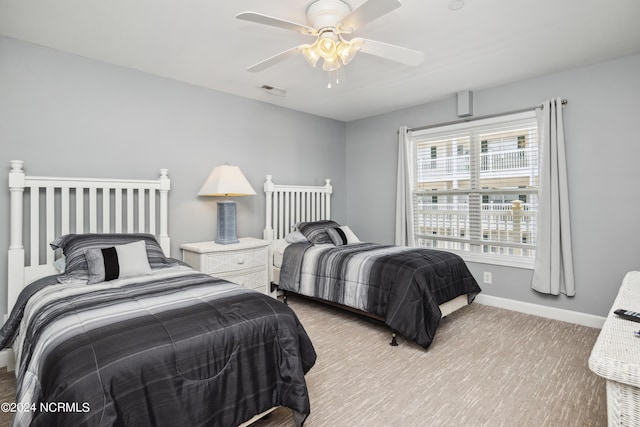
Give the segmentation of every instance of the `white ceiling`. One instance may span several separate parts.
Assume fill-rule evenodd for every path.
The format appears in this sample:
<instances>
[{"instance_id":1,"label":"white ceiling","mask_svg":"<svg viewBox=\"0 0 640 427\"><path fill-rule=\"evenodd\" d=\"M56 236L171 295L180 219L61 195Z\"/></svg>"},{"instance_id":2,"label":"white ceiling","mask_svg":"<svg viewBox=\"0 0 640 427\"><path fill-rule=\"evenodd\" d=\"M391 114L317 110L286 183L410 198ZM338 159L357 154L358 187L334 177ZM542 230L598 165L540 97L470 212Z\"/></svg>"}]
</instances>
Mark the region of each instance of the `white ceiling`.
<instances>
[{"instance_id":1,"label":"white ceiling","mask_svg":"<svg viewBox=\"0 0 640 427\"><path fill-rule=\"evenodd\" d=\"M477 90L640 52L640 0L465 0L465 6L457 12L449 9L450 0L404 0L401 7L359 29L354 35L398 45L424 52L426 61L420 66L413 68L361 53L345 68L342 85L327 90L327 74L319 67L314 69L299 55L259 73L248 73L246 67L289 48L313 40L309 36L235 19L237 13L248 10L306 24L305 11L309 0L13 0L0 0L0 34L86 57L346 122L443 98L462 90ZM258 88L264 84L286 89L286 97L272 96ZM365 0L348 0L354 9Z\"/></svg>"}]
</instances>

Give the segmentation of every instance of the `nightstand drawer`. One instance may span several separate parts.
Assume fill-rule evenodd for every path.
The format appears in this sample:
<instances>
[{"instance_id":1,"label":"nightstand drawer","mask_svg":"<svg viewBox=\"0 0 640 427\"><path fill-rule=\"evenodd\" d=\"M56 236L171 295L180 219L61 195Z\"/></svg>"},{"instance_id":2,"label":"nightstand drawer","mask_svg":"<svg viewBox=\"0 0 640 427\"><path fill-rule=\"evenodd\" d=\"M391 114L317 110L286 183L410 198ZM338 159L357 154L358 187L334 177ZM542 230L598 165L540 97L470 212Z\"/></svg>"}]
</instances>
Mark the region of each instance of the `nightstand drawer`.
<instances>
[{"instance_id":1,"label":"nightstand drawer","mask_svg":"<svg viewBox=\"0 0 640 427\"><path fill-rule=\"evenodd\" d=\"M268 273L262 268L258 268L253 271L244 271L241 273L223 273L215 275L215 276L243 286L248 288L255 289L263 293L267 293L267 289L266 285L268 280Z\"/></svg>"},{"instance_id":2,"label":"nightstand drawer","mask_svg":"<svg viewBox=\"0 0 640 427\"><path fill-rule=\"evenodd\" d=\"M239 243L224 245L209 241L194 243L186 243L181 245L183 261L200 271L215 277L221 278L248 288L252 288L275 297L277 296L276 292L271 292L269 284L269 241L246 237L239 239Z\"/></svg>"},{"instance_id":3,"label":"nightstand drawer","mask_svg":"<svg viewBox=\"0 0 640 427\"><path fill-rule=\"evenodd\" d=\"M220 273L234 272L264 266L266 262L266 255L267 253L265 248L258 248L254 249L237 251L231 251L206 254L205 272L209 274L216 275Z\"/></svg>"}]
</instances>

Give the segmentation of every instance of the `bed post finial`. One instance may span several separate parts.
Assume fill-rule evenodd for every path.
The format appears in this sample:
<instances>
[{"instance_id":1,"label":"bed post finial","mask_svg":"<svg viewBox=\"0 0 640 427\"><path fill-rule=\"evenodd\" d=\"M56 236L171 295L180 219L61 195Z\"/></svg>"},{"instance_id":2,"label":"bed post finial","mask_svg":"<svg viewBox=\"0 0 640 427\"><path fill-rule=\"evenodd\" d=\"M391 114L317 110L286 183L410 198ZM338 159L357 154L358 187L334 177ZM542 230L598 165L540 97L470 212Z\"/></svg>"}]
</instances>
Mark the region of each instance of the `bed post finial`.
<instances>
[{"instance_id":1,"label":"bed post finial","mask_svg":"<svg viewBox=\"0 0 640 427\"><path fill-rule=\"evenodd\" d=\"M20 160L12 160L10 162L12 169L11 171L12 173L17 172L22 172L22 169L24 162Z\"/></svg>"}]
</instances>

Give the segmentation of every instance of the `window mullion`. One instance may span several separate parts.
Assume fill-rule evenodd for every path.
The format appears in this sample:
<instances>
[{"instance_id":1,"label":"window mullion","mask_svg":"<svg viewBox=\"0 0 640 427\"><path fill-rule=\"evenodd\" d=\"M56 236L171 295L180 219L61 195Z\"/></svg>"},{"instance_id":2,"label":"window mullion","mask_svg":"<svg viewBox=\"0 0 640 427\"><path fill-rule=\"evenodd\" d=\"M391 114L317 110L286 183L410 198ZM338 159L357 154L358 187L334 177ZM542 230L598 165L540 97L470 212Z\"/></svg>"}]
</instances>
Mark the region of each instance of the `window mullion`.
<instances>
[{"instance_id":1,"label":"window mullion","mask_svg":"<svg viewBox=\"0 0 640 427\"><path fill-rule=\"evenodd\" d=\"M480 143L478 135L475 131L469 135L470 139L470 146L469 150L470 158L470 179L469 206L469 226L470 240L478 242L482 240L482 226L481 211L482 203L480 191ZM475 244L471 244L471 252L480 252L482 246Z\"/></svg>"}]
</instances>

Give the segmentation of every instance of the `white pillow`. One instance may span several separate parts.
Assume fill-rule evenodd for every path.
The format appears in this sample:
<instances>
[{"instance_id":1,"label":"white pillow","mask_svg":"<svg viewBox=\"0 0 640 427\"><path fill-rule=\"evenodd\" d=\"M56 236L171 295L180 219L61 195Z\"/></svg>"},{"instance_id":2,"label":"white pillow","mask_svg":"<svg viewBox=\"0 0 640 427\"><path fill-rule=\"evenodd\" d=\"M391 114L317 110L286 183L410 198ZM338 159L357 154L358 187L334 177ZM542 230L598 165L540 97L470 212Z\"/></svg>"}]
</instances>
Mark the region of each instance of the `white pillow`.
<instances>
[{"instance_id":1,"label":"white pillow","mask_svg":"<svg viewBox=\"0 0 640 427\"><path fill-rule=\"evenodd\" d=\"M141 240L135 242L111 247L90 249L85 252L85 255L89 269L89 276L88 283L93 284L120 278L134 277L151 274L151 269L148 260L145 242Z\"/></svg>"},{"instance_id":2,"label":"white pillow","mask_svg":"<svg viewBox=\"0 0 640 427\"><path fill-rule=\"evenodd\" d=\"M346 235L347 237L347 242L348 244L355 243L361 243L361 242L355 234L350 228L350 227L345 225L340 227Z\"/></svg>"},{"instance_id":3,"label":"white pillow","mask_svg":"<svg viewBox=\"0 0 640 427\"><path fill-rule=\"evenodd\" d=\"M53 266L61 273L63 273L65 272L66 262L66 258L63 254L62 256L53 262Z\"/></svg>"},{"instance_id":4,"label":"white pillow","mask_svg":"<svg viewBox=\"0 0 640 427\"><path fill-rule=\"evenodd\" d=\"M301 243L308 242L308 240L300 231L296 230L289 233L285 236L285 240L289 243Z\"/></svg>"},{"instance_id":5,"label":"white pillow","mask_svg":"<svg viewBox=\"0 0 640 427\"><path fill-rule=\"evenodd\" d=\"M359 243L361 242L348 226L340 226L342 227L327 228L326 230L335 246L340 246L350 244Z\"/></svg>"}]
</instances>

